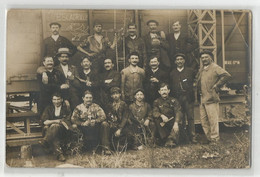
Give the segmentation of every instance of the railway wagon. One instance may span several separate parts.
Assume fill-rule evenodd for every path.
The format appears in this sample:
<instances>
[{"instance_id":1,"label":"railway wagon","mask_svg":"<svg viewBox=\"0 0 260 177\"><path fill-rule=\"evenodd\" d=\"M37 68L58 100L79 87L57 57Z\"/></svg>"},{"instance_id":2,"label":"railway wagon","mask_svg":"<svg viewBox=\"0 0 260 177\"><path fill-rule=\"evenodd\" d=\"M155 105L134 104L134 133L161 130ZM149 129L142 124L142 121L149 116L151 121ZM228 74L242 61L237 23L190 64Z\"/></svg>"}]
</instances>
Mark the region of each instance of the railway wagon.
<instances>
[{"instance_id":1,"label":"railway wagon","mask_svg":"<svg viewBox=\"0 0 260 177\"><path fill-rule=\"evenodd\" d=\"M36 109L39 87L36 78L36 70L41 65L42 57L42 47L43 39L51 35L49 25L52 22L58 22L62 25L60 34L68 38L76 46L82 42L87 36L93 33L92 25L95 20L102 22L103 26L103 34L112 40L115 31L122 33L126 33L127 24L131 22L137 24L138 35L143 36L149 31L145 23L152 18L159 22L159 29L164 31L167 34L171 32L171 28L172 22L179 20L182 26L182 32L196 40L199 46L198 50L208 49L212 51L214 55L214 61L228 71L232 76L232 80L221 93L220 112L220 122L227 122L234 121L244 116L245 96L243 88L251 88L251 12L243 10L105 10L101 9L95 10L51 9L46 10L40 9L10 9L7 14L6 77L6 97L7 101L6 112L6 135L7 145L14 146L37 142L41 137L41 128L38 123L39 119ZM115 50L117 58L117 69L120 70L124 67L124 56L123 51ZM198 103L195 103L195 124L200 123ZM77 61L77 53L73 56L72 61Z\"/></svg>"}]
</instances>

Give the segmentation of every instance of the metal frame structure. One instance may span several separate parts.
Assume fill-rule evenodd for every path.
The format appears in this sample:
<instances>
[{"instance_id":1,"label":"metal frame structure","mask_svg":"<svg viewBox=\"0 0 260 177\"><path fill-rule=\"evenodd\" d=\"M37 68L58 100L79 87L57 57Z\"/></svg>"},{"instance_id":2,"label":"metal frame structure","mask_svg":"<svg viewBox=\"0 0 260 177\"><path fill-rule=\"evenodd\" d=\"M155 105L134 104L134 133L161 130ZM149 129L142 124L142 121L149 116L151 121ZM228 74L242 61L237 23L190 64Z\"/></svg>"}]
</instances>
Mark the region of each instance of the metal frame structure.
<instances>
[{"instance_id":1,"label":"metal frame structure","mask_svg":"<svg viewBox=\"0 0 260 177\"><path fill-rule=\"evenodd\" d=\"M189 35L194 38L198 40L199 44L200 51L201 51L206 49L212 51L212 52L214 56L214 60L216 63L217 58L216 53L217 49L216 34L216 10L188 10L188 27Z\"/></svg>"}]
</instances>

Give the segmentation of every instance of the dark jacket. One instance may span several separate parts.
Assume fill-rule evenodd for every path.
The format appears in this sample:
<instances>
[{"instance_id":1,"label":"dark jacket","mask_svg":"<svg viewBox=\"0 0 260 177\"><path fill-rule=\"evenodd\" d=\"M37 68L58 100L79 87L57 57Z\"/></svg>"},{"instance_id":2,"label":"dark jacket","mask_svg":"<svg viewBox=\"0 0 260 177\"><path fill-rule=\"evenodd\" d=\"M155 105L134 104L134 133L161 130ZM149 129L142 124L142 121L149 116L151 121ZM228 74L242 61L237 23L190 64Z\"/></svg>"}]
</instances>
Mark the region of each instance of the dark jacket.
<instances>
[{"instance_id":1,"label":"dark jacket","mask_svg":"<svg viewBox=\"0 0 260 177\"><path fill-rule=\"evenodd\" d=\"M194 96L193 85L195 78L195 72L191 68L185 67L184 68L180 73L177 69L173 69L170 74L170 83L171 94L176 98L186 95L189 101L194 101Z\"/></svg>"}]
</instances>

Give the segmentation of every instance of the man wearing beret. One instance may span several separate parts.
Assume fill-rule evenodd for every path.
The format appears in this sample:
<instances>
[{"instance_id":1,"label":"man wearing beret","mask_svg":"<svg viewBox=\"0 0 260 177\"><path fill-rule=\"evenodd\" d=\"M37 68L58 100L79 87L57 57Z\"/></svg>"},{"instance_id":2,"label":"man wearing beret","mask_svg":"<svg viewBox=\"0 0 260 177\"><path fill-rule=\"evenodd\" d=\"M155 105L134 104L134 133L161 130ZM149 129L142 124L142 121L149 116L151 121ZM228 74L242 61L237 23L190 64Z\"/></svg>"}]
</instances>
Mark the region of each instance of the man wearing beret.
<instances>
[{"instance_id":1,"label":"man wearing beret","mask_svg":"<svg viewBox=\"0 0 260 177\"><path fill-rule=\"evenodd\" d=\"M92 63L92 64L91 68L93 72L98 73L100 73L103 69L103 60L105 59L107 51L110 47L110 49L114 49L117 41L117 39L115 35L112 45L111 43L108 38L109 37L104 37L102 34L102 25L100 22L96 21L93 23L94 34L90 36L80 44L77 48L78 50L84 54L84 56L87 56Z\"/></svg>"},{"instance_id":2,"label":"man wearing beret","mask_svg":"<svg viewBox=\"0 0 260 177\"><path fill-rule=\"evenodd\" d=\"M231 75L226 71L222 68L213 62L214 57L211 51L204 50L200 54L200 59L203 65L199 72L197 76L197 80L196 84L200 93L200 116L203 129L208 141L213 143L218 142L220 138L219 135L219 103L220 99L218 93L220 89L227 81L231 79Z\"/></svg>"},{"instance_id":3,"label":"man wearing beret","mask_svg":"<svg viewBox=\"0 0 260 177\"><path fill-rule=\"evenodd\" d=\"M182 27L179 20L177 20L173 22L172 27L173 33L168 34L166 37L167 40L169 44L169 55L173 70L176 66L175 61L175 55L178 53L183 53L186 55L185 64L187 66L188 66L193 69L197 70L198 64L200 64L196 61L194 56L192 56L192 52L198 47L198 45L195 40L192 39L187 36L181 31L181 27Z\"/></svg>"},{"instance_id":4,"label":"man wearing beret","mask_svg":"<svg viewBox=\"0 0 260 177\"><path fill-rule=\"evenodd\" d=\"M60 24L56 22L53 22L49 24L52 35L43 40L43 57L49 56L54 58L54 63L55 67L59 62L55 57L57 53L59 48L65 48L63 47L69 48L70 51L72 55L75 54L76 50L76 48L67 38L60 35L59 34L59 33L61 26Z\"/></svg>"},{"instance_id":5,"label":"man wearing beret","mask_svg":"<svg viewBox=\"0 0 260 177\"><path fill-rule=\"evenodd\" d=\"M63 84L61 87L61 92L63 96L64 99L69 101L72 110L81 102L80 99L80 83L76 76L78 76L78 72L76 67L68 63L71 55L69 48L60 48L56 56L58 59L60 63L60 64L55 67L58 70L62 73L62 80Z\"/></svg>"},{"instance_id":6,"label":"man wearing beret","mask_svg":"<svg viewBox=\"0 0 260 177\"><path fill-rule=\"evenodd\" d=\"M182 128L184 128L185 130L186 124L186 118L187 116L188 123L187 132L188 130L189 139L192 143L196 143L195 134L194 113L194 98L193 84L195 80L195 74L194 70L185 66L186 57L185 55L181 53L177 53L175 56L175 63L177 66L177 68L173 69L170 74L170 87L172 91L171 94L173 96L178 100L182 108L183 117L182 118Z\"/></svg>"},{"instance_id":7,"label":"man wearing beret","mask_svg":"<svg viewBox=\"0 0 260 177\"><path fill-rule=\"evenodd\" d=\"M167 51L169 47L169 45L166 39L165 33L162 31L160 31L157 29L159 24L156 20L150 20L147 23L148 28L149 26L149 32L145 37L144 35L145 47L146 45L147 58L151 58L154 56L155 56L161 60L161 64L160 67L165 70L168 71L170 70L171 65L170 60L168 56ZM146 64L146 65L148 69L149 63Z\"/></svg>"}]
</instances>

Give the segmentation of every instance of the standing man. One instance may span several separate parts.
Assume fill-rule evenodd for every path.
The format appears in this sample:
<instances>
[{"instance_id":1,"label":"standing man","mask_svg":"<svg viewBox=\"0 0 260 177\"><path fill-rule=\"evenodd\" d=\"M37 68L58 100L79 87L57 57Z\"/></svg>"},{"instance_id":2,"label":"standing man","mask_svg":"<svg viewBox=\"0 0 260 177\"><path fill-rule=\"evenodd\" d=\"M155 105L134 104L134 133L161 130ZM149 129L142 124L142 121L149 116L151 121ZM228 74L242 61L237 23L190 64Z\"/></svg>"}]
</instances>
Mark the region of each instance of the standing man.
<instances>
[{"instance_id":1,"label":"standing man","mask_svg":"<svg viewBox=\"0 0 260 177\"><path fill-rule=\"evenodd\" d=\"M38 109L38 111L41 115L46 106L47 106L52 103L52 96L55 92L59 92L61 88L65 88L67 86L64 84L62 84L62 73L58 70L54 68L54 62L52 57L44 57L43 62L43 68L41 65L37 70L37 79L39 83L40 91L40 95Z\"/></svg>"},{"instance_id":2,"label":"standing man","mask_svg":"<svg viewBox=\"0 0 260 177\"><path fill-rule=\"evenodd\" d=\"M66 138L65 138L69 129L71 125L70 121L71 111L69 105L66 105L62 97L59 93L54 93L52 96L52 104L46 107L41 117L41 120L44 126L44 131L45 129L43 140L39 142L45 148L49 148L57 155L57 159L60 161L65 161L66 159L64 156L63 151L61 147L62 142L64 142Z\"/></svg>"},{"instance_id":3,"label":"standing man","mask_svg":"<svg viewBox=\"0 0 260 177\"><path fill-rule=\"evenodd\" d=\"M167 52L169 45L166 39L166 36L164 32L157 29L159 24L156 20L149 20L147 23L148 28L149 26L149 32L144 38L146 49L147 54L147 58L153 58L154 56L160 59L161 63L161 68L167 71L169 71L171 67L170 59L169 58ZM148 63L145 65L148 66Z\"/></svg>"},{"instance_id":4,"label":"standing man","mask_svg":"<svg viewBox=\"0 0 260 177\"><path fill-rule=\"evenodd\" d=\"M198 63L194 57L191 57L191 52L198 47L198 44L191 38L190 38L182 33L181 30L181 25L179 21L178 20L173 22L172 27L173 33L168 34L166 37L167 40L169 44L169 56L171 61L172 67L172 69L175 69L176 66L175 61L175 55L178 53L182 53L186 55L185 64L185 65L190 67L193 69L197 69L199 63ZM186 57L190 56L189 57L189 58Z\"/></svg>"},{"instance_id":5,"label":"standing man","mask_svg":"<svg viewBox=\"0 0 260 177\"><path fill-rule=\"evenodd\" d=\"M59 35L59 33L61 26L60 24L56 22L53 22L49 24L52 35L51 36L44 39L43 44L43 57L45 57L47 56L55 58L55 57L57 53L59 48L65 48L63 47L69 48L70 51L72 55L75 54L76 50L76 48L68 39L64 37ZM55 59L54 64L55 62L55 66L59 64L58 60Z\"/></svg>"},{"instance_id":6,"label":"standing man","mask_svg":"<svg viewBox=\"0 0 260 177\"><path fill-rule=\"evenodd\" d=\"M128 31L129 35L125 38L125 49L126 55L124 56L128 56L130 53L135 52L139 53L139 61L138 66L142 68L145 68L145 66L147 63L146 59L147 61L146 53L145 44L142 38L138 36L137 35L137 28L136 24L132 23L128 24ZM129 62L127 62L127 67L129 64Z\"/></svg>"},{"instance_id":7,"label":"standing man","mask_svg":"<svg viewBox=\"0 0 260 177\"><path fill-rule=\"evenodd\" d=\"M159 93L161 97L155 100L153 106L153 113L154 121L156 126L157 132L159 135L159 144L164 145L169 147L173 147L177 145L179 141L179 126L181 123L181 118L182 114L181 111L181 107L177 100L177 99L174 98L169 96L170 90L168 85L164 83L162 83L159 89Z\"/></svg>"},{"instance_id":8,"label":"standing man","mask_svg":"<svg viewBox=\"0 0 260 177\"><path fill-rule=\"evenodd\" d=\"M214 55L209 51L204 51L200 53L200 58L203 66L200 70L198 74L197 83L198 89L200 92L201 97L200 98L200 116L203 129L206 136L209 142L218 142L220 138L219 135L219 103L220 99L218 93L223 85L230 79L231 79L231 75L226 71L222 68L213 62Z\"/></svg>"},{"instance_id":9,"label":"standing man","mask_svg":"<svg viewBox=\"0 0 260 177\"><path fill-rule=\"evenodd\" d=\"M120 87L121 76L119 72L115 70L114 69L114 65L112 59L108 58L104 60L104 64L105 72L100 75L100 89L101 87L100 94L100 99L102 108L107 112L107 107L109 102L110 96L110 89L113 87Z\"/></svg>"},{"instance_id":10,"label":"standing man","mask_svg":"<svg viewBox=\"0 0 260 177\"><path fill-rule=\"evenodd\" d=\"M99 73L102 71L103 67L103 63L106 56L107 49L114 49L116 45L117 39L115 35L114 39L113 44L110 43L108 38L103 36L102 33L102 25L100 22L96 21L95 21L93 25L94 33L95 34L90 36L80 44L77 48L82 53L89 58L92 63L92 68L93 72L98 73Z\"/></svg>"},{"instance_id":11,"label":"standing man","mask_svg":"<svg viewBox=\"0 0 260 177\"><path fill-rule=\"evenodd\" d=\"M158 58L156 57L154 57L150 59L149 66L150 66L149 69L146 70L145 83L146 99L149 104L152 105L155 99L159 98L160 96L158 92L160 84L163 83L168 83L168 74L159 67L160 63Z\"/></svg>"},{"instance_id":12,"label":"standing man","mask_svg":"<svg viewBox=\"0 0 260 177\"><path fill-rule=\"evenodd\" d=\"M63 98L69 101L72 110L81 102L80 99L80 83L76 76L78 76L78 72L76 67L70 64L68 64L71 54L69 50L69 48L60 48L56 56L58 59L60 64L58 66L54 67L62 73L62 78L63 84L66 84L66 87L62 88L61 91L63 95Z\"/></svg>"},{"instance_id":13,"label":"standing man","mask_svg":"<svg viewBox=\"0 0 260 177\"><path fill-rule=\"evenodd\" d=\"M137 65L139 61L139 54L136 52L132 52L129 56L129 61L130 65L121 71L121 85L122 99L128 104L133 102L134 100L134 91L139 88L142 88L143 90L143 84L145 76L145 71Z\"/></svg>"},{"instance_id":14,"label":"standing man","mask_svg":"<svg viewBox=\"0 0 260 177\"><path fill-rule=\"evenodd\" d=\"M76 127L82 132L85 145L89 147L91 149L95 148L100 143L103 148L106 151L104 152L109 151L109 141L107 137L108 137L109 131L109 126L107 122L106 121L106 116L102 108L98 105L94 103L93 102L93 96L91 92L87 90L82 98L83 99L83 103L77 106L74 110L71 119L72 123L74 124L73 127ZM109 152L107 152L107 154L112 154Z\"/></svg>"},{"instance_id":15,"label":"standing man","mask_svg":"<svg viewBox=\"0 0 260 177\"><path fill-rule=\"evenodd\" d=\"M185 129L186 125L186 120L185 116L186 116L188 121L188 125L187 132L188 130L189 139L192 143L196 143L195 134L194 113L194 96L193 85L195 78L195 73L192 69L185 66L185 55L181 53L177 53L175 56L175 63L177 66L177 68L172 70L170 74L170 87L172 91L172 95L178 100L182 108L183 117L182 118L182 128Z\"/></svg>"}]
</instances>

